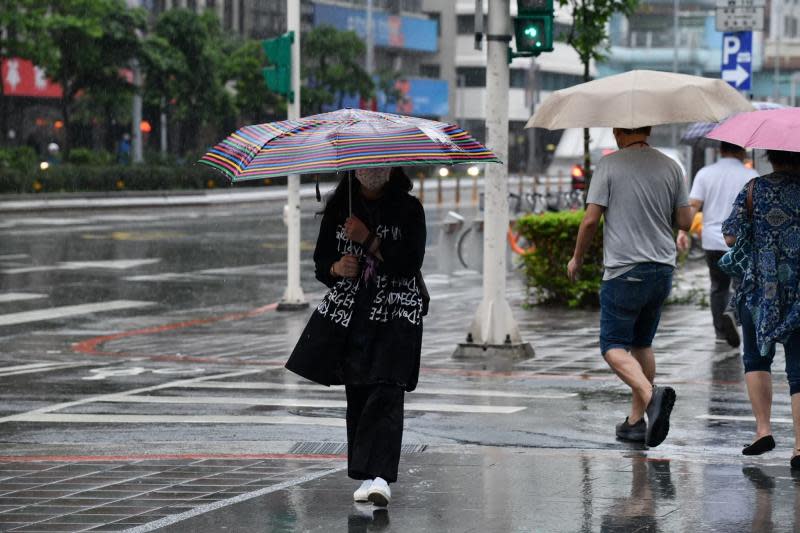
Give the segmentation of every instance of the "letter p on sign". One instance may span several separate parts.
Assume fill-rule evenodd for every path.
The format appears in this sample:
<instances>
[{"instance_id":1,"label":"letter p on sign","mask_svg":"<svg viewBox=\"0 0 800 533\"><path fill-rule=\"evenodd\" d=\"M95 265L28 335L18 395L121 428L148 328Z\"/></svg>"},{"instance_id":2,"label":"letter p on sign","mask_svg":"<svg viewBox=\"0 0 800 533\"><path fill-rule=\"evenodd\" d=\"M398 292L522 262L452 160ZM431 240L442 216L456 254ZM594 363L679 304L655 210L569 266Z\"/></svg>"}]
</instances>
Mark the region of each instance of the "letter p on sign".
<instances>
[{"instance_id":1,"label":"letter p on sign","mask_svg":"<svg viewBox=\"0 0 800 533\"><path fill-rule=\"evenodd\" d=\"M734 35L725 35L723 41L723 59L722 64L727 65L731 64L731 55L735 56L741 48L741 42L738 36ZM735 57L733 62L735 65Z\"/></svg>"}]
</instances>

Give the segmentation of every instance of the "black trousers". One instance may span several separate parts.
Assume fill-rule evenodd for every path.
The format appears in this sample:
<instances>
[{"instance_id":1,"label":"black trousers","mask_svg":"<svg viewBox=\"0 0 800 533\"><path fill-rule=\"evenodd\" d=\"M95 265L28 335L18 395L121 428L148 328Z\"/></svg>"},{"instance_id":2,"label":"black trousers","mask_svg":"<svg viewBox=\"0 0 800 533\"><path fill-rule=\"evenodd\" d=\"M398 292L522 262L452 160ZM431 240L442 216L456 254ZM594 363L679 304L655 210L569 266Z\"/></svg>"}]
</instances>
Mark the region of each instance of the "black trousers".
<instances>
[{"instance_id":1,"label":"black trousers","mask_svg":"<svg viewBox=\"0 0 800 533\"><path fill-rule=\"evenodd\" d=\"M348 466L348 476L353 479L362 480L380 477L389 482L396 482L402 441L404 410L404 389L399 386L378 384L362 386L346 385L347 408Z\"/></svg>"},{"instance_id":2,"label":"black trousers","mask_svg":"<svg viewBox=\"0 0 800 533\"><path fill-rule=\"evenodd\" d=\"M710 296L710 304L714 326L717 337L721 338L725 335L722 330L722 317L728 306L730 301L731 278L719 268L718 262L725 252L713 250L706 250L706 260L709 270L711 283Z\"/></svg>"}]
</instances>

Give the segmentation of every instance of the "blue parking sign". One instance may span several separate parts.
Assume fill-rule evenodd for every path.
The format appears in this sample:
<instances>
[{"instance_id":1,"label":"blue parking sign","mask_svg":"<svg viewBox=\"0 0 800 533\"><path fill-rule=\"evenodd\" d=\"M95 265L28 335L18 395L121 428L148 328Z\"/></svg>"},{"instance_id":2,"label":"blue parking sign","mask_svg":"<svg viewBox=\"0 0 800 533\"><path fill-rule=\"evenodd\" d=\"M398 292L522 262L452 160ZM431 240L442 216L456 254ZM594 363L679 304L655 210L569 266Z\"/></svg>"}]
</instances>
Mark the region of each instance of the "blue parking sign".
<instances>
[{"instance_id":1,"label":"blue parking sign","mask_svg":"<svg viewBox=\"0 0 800 533\"><path fill-rule=\"evenodd\" d=\"M752 69L752 31L744 31L742 32L727 32L723 34L722 50L721 73L722 79L738 90L743 91L747 91L751 89Z\"/></svg>"}]
</instances>

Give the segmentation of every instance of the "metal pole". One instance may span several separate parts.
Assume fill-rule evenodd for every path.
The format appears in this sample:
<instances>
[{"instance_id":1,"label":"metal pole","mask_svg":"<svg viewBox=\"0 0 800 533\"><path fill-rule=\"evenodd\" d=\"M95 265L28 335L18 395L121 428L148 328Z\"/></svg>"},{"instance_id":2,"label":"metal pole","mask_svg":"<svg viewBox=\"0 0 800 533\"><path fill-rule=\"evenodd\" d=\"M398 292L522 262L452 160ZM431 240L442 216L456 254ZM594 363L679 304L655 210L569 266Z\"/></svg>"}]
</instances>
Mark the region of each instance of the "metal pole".
<instances>
[{"instance_id":1,"label":"metal pole","mask_svg":"<svg viewBox=\"0 0 800 533\"><path fill-rule=\"evenodd\" d=\"M141 127L142 117L142 96L141 92L142 86L142 75L138 59L133 59L131 63L133 73L134 91L132 113L132 147L132 163L143 163L142 137Z\"/></svg>"},{"instance_id":2,"label":"metal pole","mask_svg":"<svg viewBox=\"0 0 800 533\"><path fill-rule=\"evenodd\" d=\"M374 42L373 19L373 0L367 0L366 7L366 46L367 50L366 61L366 72L371 75L374 73Z\"/></svg>"},{"instance_id":3,"label":"metal pole","mask_svg":"<svg viewBox=\"0 0 800 533\"><path fill-rule=\"evenodd\" d=\"M300 205L300 176L296 174L288 175L287 184L287 200L286 211L287 237L287 284L283 298L278 307L279 310L301 309L309 306L307 302L300 284L300 242L301 238L300 225L301 220ZM300 25L300 0L287 0L287 31L294 32L294 42L291 48L291 85L293 93L293 100L287 104L288 120L296 120L300 118L300 48L301 44Z\"/></svg>"},{"instance_id":4,"label":"metal pole","mask_svg":"<svg viewBox=\"0 0 800 533\"><path fill-rule=\"evenodd\" d=\"M521 344L519 330L506 298L506 235L509 226L507 168L505 164L491 164L486 166L483 259L483 298L478 308L465 343L460 344L453 356L458 357L491 357L500 353L516 357L530 357L534 352L528 343ZM508 159L509 69L508 58L508 44L510 40L510 0L489 0L487 40L488 44L486 98L486 124L488 136L487 146L505 163Z\"/></svg>"},{"instance_id":5,"label":"metal pole","mask_svg":"<svg viewBox=\"0 0 800 533\"><path fill-rule=\"evenodd\" d=\"M782 27L784 23L782 9L783 0L778 0L774 2L775 8L775 20L773 24L775 43L774 70L773 75L773 100L777 103L780 99L781 94L780 87L780 78L781 42L783 29Z\"/></svg>"},{"instance_id":6,"label":"metal pole","mask_svg":"<svg viewBox=\"0 0 800 533\"><path fill-rule=\"evenodd\" d=\"M166 100L163 96L161 99L160 128L160 151L162 156L166 156L168 148L168 133L167 129L168 127L166 111Z\"/></svg>"},{"instance_id":7,"label":"metal pole","mask_svg":"<svg viewBox=\"0 0 800 533\"><path fill-rule=\"evenodd\" d=\"M679 51L680 42L679 35L679 16L680 0L673 0L673 29L674 37L673 62L672 69L673 73L678 73ZM671 145L673 148L677 146L677 124L671 124Z\"/></svg>"}]
</instances>

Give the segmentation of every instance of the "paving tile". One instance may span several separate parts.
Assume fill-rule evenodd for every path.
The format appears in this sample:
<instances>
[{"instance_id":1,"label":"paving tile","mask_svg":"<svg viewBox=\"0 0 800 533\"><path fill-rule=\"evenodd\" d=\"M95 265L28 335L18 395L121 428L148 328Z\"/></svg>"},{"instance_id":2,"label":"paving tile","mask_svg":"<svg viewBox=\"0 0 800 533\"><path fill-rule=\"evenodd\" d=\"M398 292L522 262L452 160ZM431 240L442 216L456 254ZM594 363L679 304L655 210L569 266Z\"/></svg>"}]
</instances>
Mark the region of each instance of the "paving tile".
<instances>
[{"instance_id":1,"label":"paving tile","mask_svg":"<svg viewBox=\"0 0 800 533\"><path fill-rule=\"evenodd\" d=\"M39 533L62 532L69 533L73 532L84 531L86 528L94 526L96 524L63 524L54 523L50 524L35 524L26 526L11 530L15 533Z\"/></svg>"}]
</instances>

